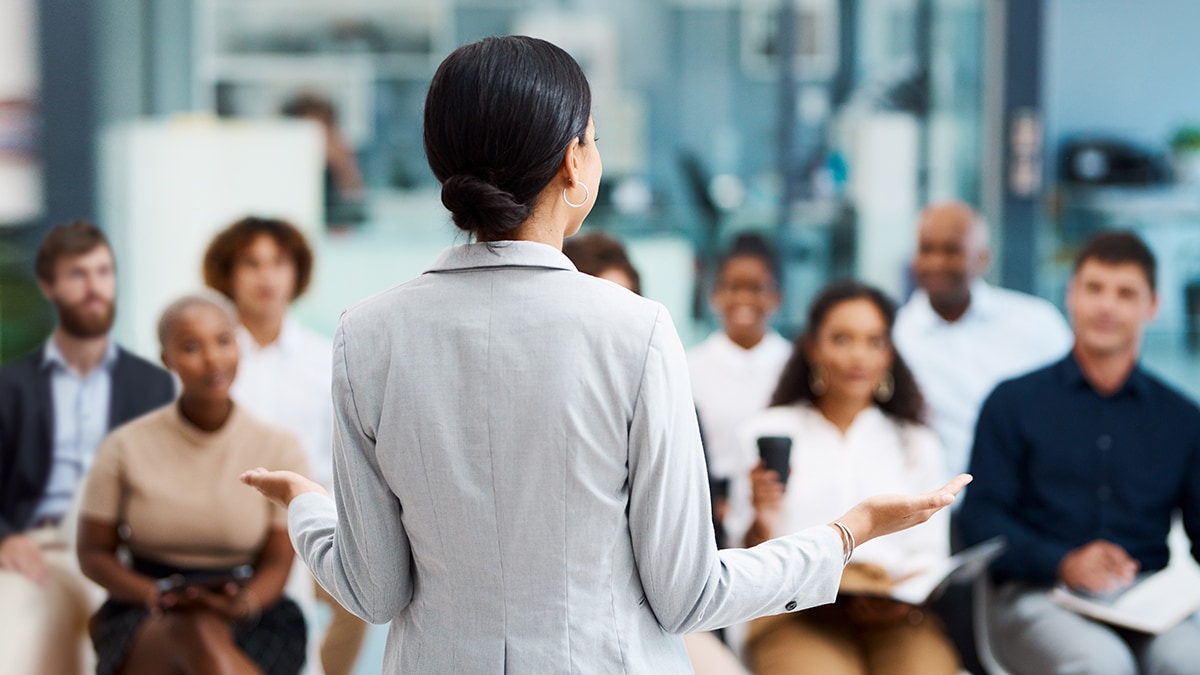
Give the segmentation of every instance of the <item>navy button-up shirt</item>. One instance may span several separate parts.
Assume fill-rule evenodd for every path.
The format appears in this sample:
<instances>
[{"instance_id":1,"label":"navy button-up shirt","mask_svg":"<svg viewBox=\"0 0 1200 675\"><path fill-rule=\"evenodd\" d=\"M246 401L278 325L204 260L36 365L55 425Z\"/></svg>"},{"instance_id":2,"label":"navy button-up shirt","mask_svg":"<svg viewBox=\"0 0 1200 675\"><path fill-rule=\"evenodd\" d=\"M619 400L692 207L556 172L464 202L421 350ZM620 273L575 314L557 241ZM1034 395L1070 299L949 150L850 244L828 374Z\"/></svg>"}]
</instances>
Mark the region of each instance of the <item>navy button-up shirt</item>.
<instances>
[{"instance_id":1,"label":"navy button-up shirt","mask_svg":"<svg viewBox=\"0 0 1200 675\"><path fill-rule=\"evenodd\" d=\"M998 535L1006 536L1009 550L992 565L994 578L1053 584L1061 560L1069 551L1100 538L1119 544L1149 572L1166 566L1170 555L1166 539L1174 510L1181 507L1194 558L1200 557L1200 408L1138 366L1116 393L1106 397L1090 387L1073 354L1055 364L1000 384L984 403L977 425L970 468L975 479L965 496L961 514L963 533L970 544Z\"/></svg>"}]
</instances>

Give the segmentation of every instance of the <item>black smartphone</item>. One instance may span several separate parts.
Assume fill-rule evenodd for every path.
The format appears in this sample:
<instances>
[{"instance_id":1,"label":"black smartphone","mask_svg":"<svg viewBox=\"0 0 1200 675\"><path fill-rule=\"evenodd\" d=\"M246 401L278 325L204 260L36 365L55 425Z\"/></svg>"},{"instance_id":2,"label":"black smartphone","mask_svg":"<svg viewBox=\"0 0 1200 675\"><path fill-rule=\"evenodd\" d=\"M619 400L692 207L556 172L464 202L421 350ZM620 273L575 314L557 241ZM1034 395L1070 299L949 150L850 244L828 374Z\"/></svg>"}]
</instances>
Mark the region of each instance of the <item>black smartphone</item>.
<instances>
[{"instance_id":1,"label":"black smartphone","mask_svg":"<svg viewBox=\"0 0 1200 675\"><path fill-rule=\"evenodd\" d=\"M765 468L776 472L781 482L786 486L788 479L790 467L790 453L792 445L791 437L775 436L765 436L757 438L757 443L760 456L764 463Z\"/></svg>"},{"instance_id":2,"label":"black smartphone","mask_svg":"<svg viewBox=\"0 0 1200 675\"><path fill-rule=\"evenodd\" d=\"M730 485L730 479L726 478L710 478L710 492L711 498L714 503L720 500L728 498Z\"/></svg>"},{"instance_id":3,"label":"black smartphone","mask_svg":"<svg viewBox=\"0 0 1200 675\"><path fill-rule=\"evenodd\" d=\"M156 583L160 596L194 587L216 592L225 588L228 584L232 583L240 587L253 576L253 568L249 565L242 565L225 571L187 573L178 573L159 579Z\"/></svg>"}]
</instances>

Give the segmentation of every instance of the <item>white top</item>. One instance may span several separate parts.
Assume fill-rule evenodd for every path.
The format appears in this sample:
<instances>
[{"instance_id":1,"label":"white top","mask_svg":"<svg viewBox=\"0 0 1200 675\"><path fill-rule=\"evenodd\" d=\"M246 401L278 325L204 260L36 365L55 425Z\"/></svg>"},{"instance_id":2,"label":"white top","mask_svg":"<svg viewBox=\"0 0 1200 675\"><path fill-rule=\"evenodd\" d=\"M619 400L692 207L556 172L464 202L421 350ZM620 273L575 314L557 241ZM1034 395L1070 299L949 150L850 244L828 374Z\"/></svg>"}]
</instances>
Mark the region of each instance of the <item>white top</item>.
<instances>
[{"instance_id":1,"label":"white top","mask_svg":"<svg viewBox=\"0 0 1200 675\"><path fill-rule=\"evenodd\" d=\"M752 457L731 482L729 511L725 522L731 541L740 543L754 518L749 473L758 457L756 438L763 436L785 436L793 439L790 461L792 470L786 486L783 514L776 537L835 520L864 498L883 493L919 493L940 487L943 467L942 448L934 432L926 426L898 422L874 406L860 413L844 434L809 403L769 408L742 428L742 443ZM949 511L942 510L922 525L862 544L855 552L853 561L879 564L894 578L923 570L949 556Z\"/></svg>"},{"instance_id":2,"label":"white top","mask_svg":"<svg viewBox=\"0 0 1200 675\"><path fill-rule=\"evenodd\" d=\"M1073 335L1059 311L1051 303L1036 297L1000 288L978 281L971 286L971 301L966 313L954 323L947 322L933 311L926 292L918 290L899 311L893 332L894 345L914 374L929 406L931 426L937 431L945 448L947 477L967 470L978 413L986 397L1001 382L1057 361L1069 351L1073 343Z\"/></svg>"},{"instance_id":3,"label":"white top","mask_svg":"<svg viewBox=\"0 0 1200 675\"><path fill-rule=\"evenodd\" d=\"M391 623L384 659L384 673L692 673L680 635L833 601L843 567L838 532L824 525L747 550L716 550L706 476L683 347L664 307L604 280L579 273L559 249L539 243L520 241L452 247L424 274L345 310L335 339L334 366L336 502L316 493L296 498L289 507L289 528L295 548L322 586L346 608L369 621Z\"/></svg>"},{"instance_id":4,"label":"white top","mask_svg":"<svg viewBox=\"0 0 1200 675\"><path fill-rule=\"evenodd\" d=\"M261 348L244 326L237 326L237 337L241 353L238 371L230 393L234 399L262 420L283 427L298 436L308 456L313 478L327 489L332 489L332 404L331 393L332 343L288 317L284 321L278 340Z\"/></svg>"},{"instance_id":5,"label":"white top","mask_svg":"<svg viewBox=\"0 0 1200 675\"><path fill-rule=\"evenodd\" d=\"M748 350L734 343L724 332L718 331L687 353L693 396L699 416L710 471L715 477L727 478L732 476L735 469L743 465L746 460L737 431L753 416L767 407L792 350L792 344L774 331L769 331L756 346Z\"/></svg>"}]
</instances>

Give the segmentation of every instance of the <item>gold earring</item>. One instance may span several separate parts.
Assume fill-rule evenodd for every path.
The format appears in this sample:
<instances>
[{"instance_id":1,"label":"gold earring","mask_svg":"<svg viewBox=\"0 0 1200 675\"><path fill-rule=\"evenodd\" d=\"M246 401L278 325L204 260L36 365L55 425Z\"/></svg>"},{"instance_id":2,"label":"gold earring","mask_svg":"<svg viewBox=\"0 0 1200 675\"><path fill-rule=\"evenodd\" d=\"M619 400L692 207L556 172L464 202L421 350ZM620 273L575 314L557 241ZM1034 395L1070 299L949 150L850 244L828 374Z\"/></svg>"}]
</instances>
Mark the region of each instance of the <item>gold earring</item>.
<instances>
[{"instance_id":1,"label":"gold earring","mask_svg":"<svg viewBox=\"0 0 1200 675\"><path fill-rule=\"evenodd\" d=\"M875 397L878 402L885 403L891 400L895 391L895 384L893 375L891 371L886 371L883 377L875 389Z\"/></svg>"},{"instance_id":2,"label":"gold earring","mask_svg":"<svg viewBox=\"0 0 1200 675\"><path fill-rule=\"evenodd\" d=\"M814 397L818 397L822 396L827 392L828 384L824 368L814 364L810 369L809 383L810 389Z\"/></svg>"}]
</instances>

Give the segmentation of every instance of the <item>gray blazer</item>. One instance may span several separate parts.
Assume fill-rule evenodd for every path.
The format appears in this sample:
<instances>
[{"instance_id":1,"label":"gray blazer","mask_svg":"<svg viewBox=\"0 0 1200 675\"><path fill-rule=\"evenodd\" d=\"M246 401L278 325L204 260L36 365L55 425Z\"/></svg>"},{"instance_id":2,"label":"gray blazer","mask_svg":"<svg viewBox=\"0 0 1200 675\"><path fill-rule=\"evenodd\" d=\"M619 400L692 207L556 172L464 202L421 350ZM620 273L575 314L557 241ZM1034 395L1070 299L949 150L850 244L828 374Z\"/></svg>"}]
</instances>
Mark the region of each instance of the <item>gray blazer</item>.
<instances>
[{"instance_id":1,"label":"gray blazer","mask_svg":"<svg viewBox=\"0 0 1200 675\"><path fill-rule=\"evenodd\" d=\"M530 241L468 245L449 248L425 274L350 307L341 319L334 346L335 474L336 502L312 493L293 500L288 516L292 542L322 586L351 611L372 623L392 622L386 649L385 673L691 673L681 634L834 601L842 569L842 542L833 528L822 526L750 549L717 551L711 523L706 473L682 345L665 309L610 282L580 274L559 250Z\"/></svg>"}]
</instances>

